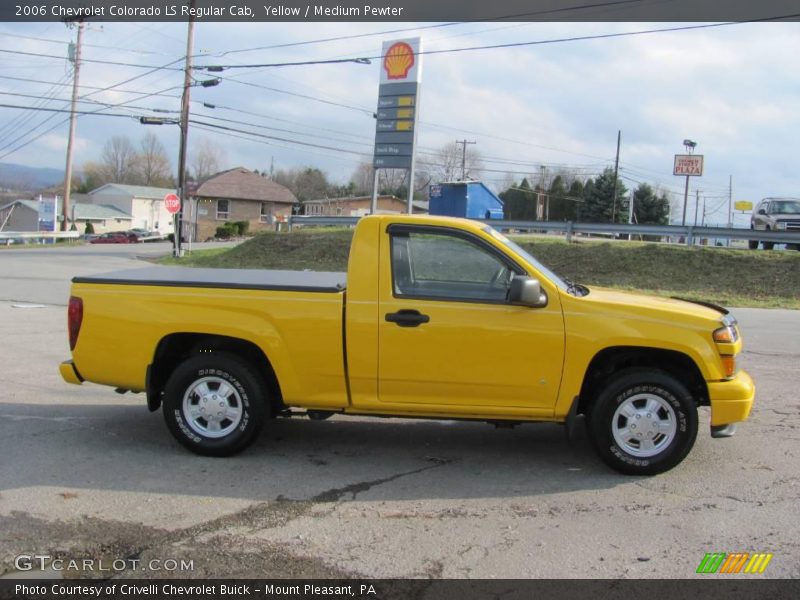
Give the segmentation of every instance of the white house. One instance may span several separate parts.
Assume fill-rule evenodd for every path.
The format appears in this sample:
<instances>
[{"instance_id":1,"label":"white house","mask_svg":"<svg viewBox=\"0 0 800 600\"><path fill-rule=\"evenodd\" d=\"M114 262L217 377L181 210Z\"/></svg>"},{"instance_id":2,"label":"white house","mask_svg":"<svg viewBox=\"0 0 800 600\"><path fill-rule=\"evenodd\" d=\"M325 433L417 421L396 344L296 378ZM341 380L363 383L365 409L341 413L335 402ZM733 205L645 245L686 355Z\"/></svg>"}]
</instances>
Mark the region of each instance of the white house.
<instances>
[{"instance_id":1,"label":"white house","mask_svg":"<svg viewBox=\"0 0 800 600\"><path fill-rule=\"evenodd\" d=\"M139 228L147 230L156 230L165 233L172 231L173 217L165 208L164 198L167 194L176 193L174 189L110 183L89 192L88 196L92 204L101 205L111 205L126 213L133 215L132 228Z\"/></svg>"}]
</instances>

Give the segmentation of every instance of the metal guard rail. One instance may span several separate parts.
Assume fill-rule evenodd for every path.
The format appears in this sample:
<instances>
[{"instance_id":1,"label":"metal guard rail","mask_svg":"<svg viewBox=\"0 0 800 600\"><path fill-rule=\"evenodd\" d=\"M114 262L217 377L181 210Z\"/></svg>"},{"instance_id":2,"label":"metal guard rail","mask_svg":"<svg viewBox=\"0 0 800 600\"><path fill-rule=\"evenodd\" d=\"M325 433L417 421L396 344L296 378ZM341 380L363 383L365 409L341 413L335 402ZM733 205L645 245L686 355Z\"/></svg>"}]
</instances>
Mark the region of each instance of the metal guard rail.
<instances>
[{"instance_id":1,"label":"metal guard rail","mask_svg":"<svg viewBox=\"0 0 800 600\"><path fill-rule=\"evenodd\" d=\"M511 229L525 231L557 232L566 234L568 240L576 233L641 235L684 238L687 245L691 245L695 239L706 238L756 240L777 243L800 244L800 232L770 231L755 231L749 229L696 226L616 224L608 223L588 223L565 221L522 221L500 220L477 220L498 229ZM316 226L320 225L339 226L348 226L355 225L361 217L335 216L305 216L293 215L288 218L289 229L296 225Z\"/></svg>"}]
</instances>

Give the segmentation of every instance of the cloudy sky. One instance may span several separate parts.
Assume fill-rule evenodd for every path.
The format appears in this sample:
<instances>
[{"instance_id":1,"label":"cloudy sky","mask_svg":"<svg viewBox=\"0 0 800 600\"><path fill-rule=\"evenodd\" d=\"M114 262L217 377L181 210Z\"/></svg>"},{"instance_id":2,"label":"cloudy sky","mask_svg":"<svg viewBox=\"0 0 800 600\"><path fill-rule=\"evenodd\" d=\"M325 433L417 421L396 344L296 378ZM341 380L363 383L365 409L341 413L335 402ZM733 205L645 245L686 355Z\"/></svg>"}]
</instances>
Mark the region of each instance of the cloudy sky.
<instances>
[{"instance_id":1,"label":"cloudy sky","mask_svg":"<svg viewBox=\"0 0 800 600\"><path fill-rule=\"evenodd\" d=\"M419 132L419 152L431 152L459 138L474 141L487 169L481 177L494 188L512 178L566 168L590 177L614 162L618 129L622 131L620 173L629 189L644 181L660 187L681 204L684 180L672 175L673 154L684 152L682 141L690 137L705 157L705 175L690 182L692 201L697 188L707 204L707 222L725 223L730 176L733 181L733 199L756 201L764 196L800 195L800 69L800 24L794 23L747 24L611 38L428 55L424 57ZM192 88L192 119L289 140L244 140L238 132L191 127L190 148L204 139L223 150L225 167L242 166L257 169L315 166L327 171L332 180L345 182L372 148L380 61L367 65L354 63L226 70L218 87ZM378 56L383 40L421 36L426 51L570 38L694 25L663 23L489 23L434 24L198 23L195 32L195 64L256 64ZM147 131L154 131L177 163L178 127L144 127L134 118L155 109L179 111L187 26L174 23L107 23L90 25L85 32L79 109L93 112L103 107L95 102L124 106L107 108L106 113L127 114L130 118L87 116L78 119L75 165L98 159L107 138L126 134L135 142ZM60 23L0 23L0 103L33 107L67 108L71 89L67 47L77 34ZM0 162L64 168L68 115L0 107ZM111 61L134 66L110 65L91 61ZM99 91L130 79L112 90ZM198 71L197 80L210 78ZM337 41L307 42L345 37Z\"/></svg>"}]
</instances>

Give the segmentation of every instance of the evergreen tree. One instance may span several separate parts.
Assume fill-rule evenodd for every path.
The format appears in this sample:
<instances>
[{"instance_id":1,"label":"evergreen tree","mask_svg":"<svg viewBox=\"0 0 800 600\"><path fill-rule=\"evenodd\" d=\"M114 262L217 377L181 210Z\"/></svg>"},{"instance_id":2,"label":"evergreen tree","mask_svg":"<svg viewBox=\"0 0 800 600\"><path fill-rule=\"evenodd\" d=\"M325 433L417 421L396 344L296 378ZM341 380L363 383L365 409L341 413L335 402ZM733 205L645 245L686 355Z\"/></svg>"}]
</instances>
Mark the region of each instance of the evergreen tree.
<instances>
[{"instance_id":1,"label":"evergreen tree","mask_svg":"<svg viewBox=\"0 0 800 600\"><path fill-rule=\"evenodd\" d=\"M608 223L612 222L612 215L614 211L614 170L607 168L594 180L588 180L583 196L584 204L581 211L581 219L585 222ZM627 216L623 208L623 200L627 191L622 181L618 179L616 194L616 214L613 222L619 223L626 222Z\"/></svg>"}]
</instances>

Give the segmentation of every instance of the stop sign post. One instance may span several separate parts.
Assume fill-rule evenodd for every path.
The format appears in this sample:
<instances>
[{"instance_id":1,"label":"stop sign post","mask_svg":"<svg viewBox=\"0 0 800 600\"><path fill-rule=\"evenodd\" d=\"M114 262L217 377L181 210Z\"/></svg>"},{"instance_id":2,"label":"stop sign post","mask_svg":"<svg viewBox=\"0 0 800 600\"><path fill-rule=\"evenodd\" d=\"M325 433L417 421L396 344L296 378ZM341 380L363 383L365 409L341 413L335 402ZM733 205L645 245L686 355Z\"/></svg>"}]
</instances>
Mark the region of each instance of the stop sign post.
<instances>
[{"instance_id":1,"label":"stop sign post","mask_svg":"<svg viewBox=\"0 0 800 600\"><path fill-rule=\"evenodd\" d=\"M181 209L181 204L180 199L178 195L174 193L168 193L164 198L165 207L167 211L171 214L175 214Z\"/></svg>"}]
</instances>

